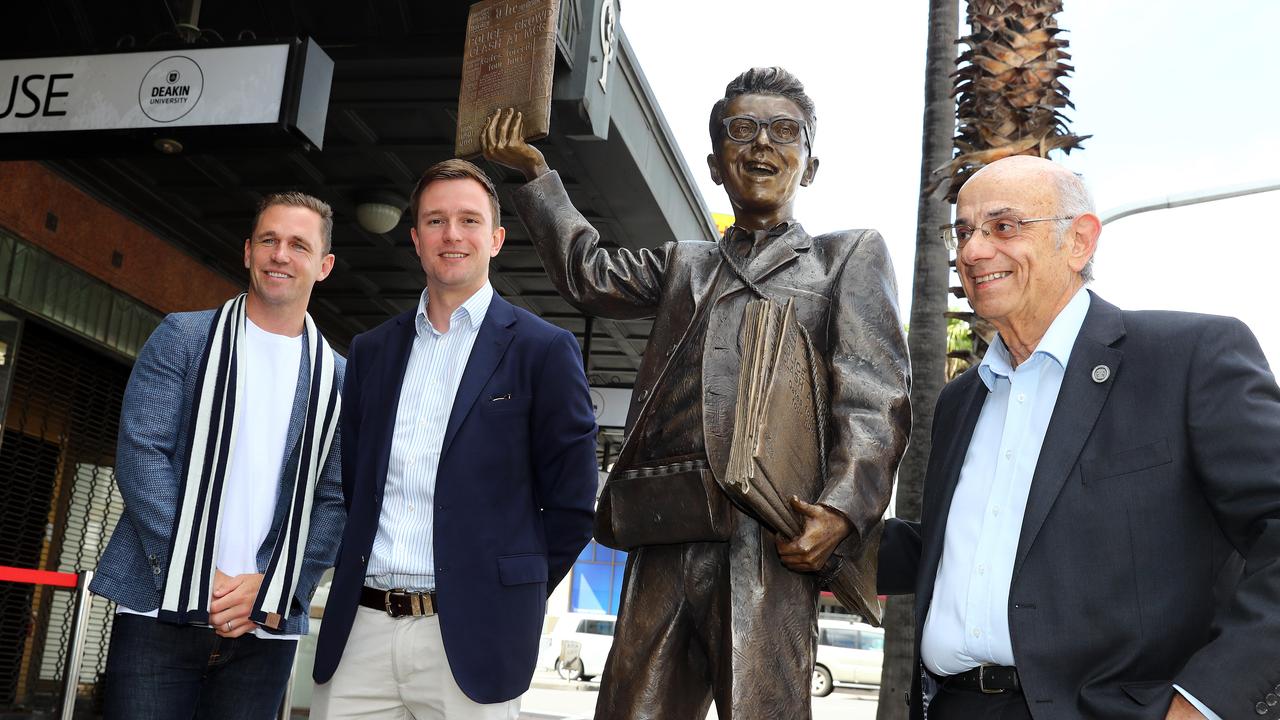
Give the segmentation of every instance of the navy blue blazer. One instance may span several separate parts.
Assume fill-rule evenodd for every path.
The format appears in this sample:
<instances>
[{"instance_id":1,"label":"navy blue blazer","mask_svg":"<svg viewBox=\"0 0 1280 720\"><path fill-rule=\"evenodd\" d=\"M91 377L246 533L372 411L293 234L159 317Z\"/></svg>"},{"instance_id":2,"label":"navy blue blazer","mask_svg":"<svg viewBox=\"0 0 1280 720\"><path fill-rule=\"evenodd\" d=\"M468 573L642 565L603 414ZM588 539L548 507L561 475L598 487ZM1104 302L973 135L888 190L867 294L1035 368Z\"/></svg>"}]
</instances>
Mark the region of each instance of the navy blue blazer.
<instances>
[{"instance_id":1,"label":"navy blue blazer","mask_svg":"<svg viewBox=\"0 0 1280 720\"><path fill-rule=\"evenodd\" d=\"M466 365L446 429L436 483L433 528L439 614L446 654L456 682L471 699L483 703L504 702L526 691L535 666L547 595L567 572L590 537L597 484L595 421L575 336L507 302L495 293ZM349 352L341 421L343 440L342 476L348 520L317 646L314 679L326 683L338 667L353 622L378 524L399 396L415 332L415 308L354 339Z\"/></svg>"},{"instance_id":2,"label":"navy blue blazer","mask_svg":"<svg viewBox=\"0 0 1280 720\"><path fill-rule=\"evenodd\" d=\"M1070 358L1033 476L1014 564L1007 614L1015 660L1032 715L1038 720L1089 718L1161 720L1166 715L1176 683L1224 718L1256 717L1273 708L1265 701L1280 683L1280 397L1280 390L1254 337L1242 322L1229 318L1173 312L1124 312L1095 295ZM887 594L915 593L916 654L934 590L952 498L987 390L973 368L943 389L937 404L920 523L888 522L881 547L878 589ZM911 698L911 718L922 718L921 677L917 672Z\"/></svg>"}]
</instances>

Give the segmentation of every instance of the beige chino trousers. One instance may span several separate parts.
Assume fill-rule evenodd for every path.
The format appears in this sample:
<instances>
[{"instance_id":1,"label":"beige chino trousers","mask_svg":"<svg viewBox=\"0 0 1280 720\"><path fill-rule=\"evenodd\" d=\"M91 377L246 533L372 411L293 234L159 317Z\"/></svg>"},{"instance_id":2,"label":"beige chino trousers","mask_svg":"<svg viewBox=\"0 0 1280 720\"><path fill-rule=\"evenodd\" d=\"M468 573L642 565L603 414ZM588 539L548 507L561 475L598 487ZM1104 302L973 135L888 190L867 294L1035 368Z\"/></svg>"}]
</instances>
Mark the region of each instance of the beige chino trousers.
<instances>
[{"instance_id":1,"label":"beige chino trousers","mask_svg":"<svg viewBox=\"0 0 1280 720\"><path fill-rule=\"evenodd\" d=\"M392 618L383 612L359 606L339 667L330 681L314 688L311 717L322 720L516 720L519 716L519 698L503 703L481 704L469 699L455 682L444 649L438 616Z\"/></svg>"}]
</instances>

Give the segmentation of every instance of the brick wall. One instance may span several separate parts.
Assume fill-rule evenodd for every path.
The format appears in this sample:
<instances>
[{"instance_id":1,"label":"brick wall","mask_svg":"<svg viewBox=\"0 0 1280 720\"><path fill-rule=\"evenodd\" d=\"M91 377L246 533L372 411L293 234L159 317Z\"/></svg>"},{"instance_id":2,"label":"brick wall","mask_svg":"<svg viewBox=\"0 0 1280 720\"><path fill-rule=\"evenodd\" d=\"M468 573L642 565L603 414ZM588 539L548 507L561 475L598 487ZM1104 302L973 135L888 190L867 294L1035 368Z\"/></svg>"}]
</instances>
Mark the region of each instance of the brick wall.
<instances>
[{"instance_id":1,"label":"brick wall","mask_svg":"<svg viewBox=\"0 0 1280 720\"><path fill-rule=\"evenodd\" d=\"M215 307L243 289L131 220L93 198L36 161L0 162L0 224L26 241L45 250L162 313ZM45 223L50 212L57 217L56 230L49 230ZM112 260L115 253L120 254L120 267L114 267Z\"/></svg>"}]
</instances>

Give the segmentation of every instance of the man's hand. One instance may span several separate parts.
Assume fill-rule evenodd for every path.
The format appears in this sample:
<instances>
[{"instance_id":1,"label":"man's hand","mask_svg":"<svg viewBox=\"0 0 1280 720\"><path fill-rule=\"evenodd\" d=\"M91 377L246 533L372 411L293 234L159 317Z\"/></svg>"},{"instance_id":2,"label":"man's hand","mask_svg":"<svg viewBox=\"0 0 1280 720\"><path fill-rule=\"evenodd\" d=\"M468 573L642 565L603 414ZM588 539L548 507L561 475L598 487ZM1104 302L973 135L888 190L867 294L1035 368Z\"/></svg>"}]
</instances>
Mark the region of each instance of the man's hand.
<instances>
[{"instance_id":1,"label":"man's hand","mask_svg":"<svg viewBox=\"0 0 1280 720\"><path fill-rule=\"evenodd\" d=\"M264 575L256 573L238 575L231 577L216 569L210 608L210 624L219 636L227 638L236 638L254 630L258 626L249 618Z\"/></svg>"},{"instance_id":2,"label":"man's hand","mask_svg":"<svg viewBox=\"0 0 1280 720\"><path fill-rule=\"evenodd\" d=\"M785 542L780 536L775 542L783 565L796 572L818 572L823 568L828 558L839 544L853 530L850 521L841 513L826 506L807 503L793 496L790 503L805 519L804 529L800 537Z\"/></svg>"},{"instance_id":3,"label":"man's hand","mask_svg":"<svg viewBox=\"0 0 1280 720\"><path fill-rule=\"evenodd\" d=\"M491 161L517 170L523 173L527 180L531 181L550 171L541 152L536 148L526 143L523 137L523 115L512 108L496 111L486 122L481 132L481 143L484 156Z\"/></svg>"},{"instance_id":4,"label":"man's hand","mask_svg":"<svg viewBox=\"0 0 1280 720\"><path fill-rule=\"evenodd\" d=\"M1166 720L1205 720L1205 716L1189 703L1181 693L1175 690L1172 703L1166 716Z\"/></svg>"}]
</instances>

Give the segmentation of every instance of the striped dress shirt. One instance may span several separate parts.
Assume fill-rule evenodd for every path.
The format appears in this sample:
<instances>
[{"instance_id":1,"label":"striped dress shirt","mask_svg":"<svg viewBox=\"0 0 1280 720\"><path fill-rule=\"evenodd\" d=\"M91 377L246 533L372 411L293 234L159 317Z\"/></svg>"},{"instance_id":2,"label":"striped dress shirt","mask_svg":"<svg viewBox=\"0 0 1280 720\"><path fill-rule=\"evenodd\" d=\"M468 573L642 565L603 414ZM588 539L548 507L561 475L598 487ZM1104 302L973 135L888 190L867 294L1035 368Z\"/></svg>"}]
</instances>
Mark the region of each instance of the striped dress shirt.
<instances>
[{"instance_id":1,"label":"striped dress shirt","mask_svg":"<svg viewBox=\"0 0 1280 720\"><path fill-rule=\"evenodd\" d=\"M434 495L441 449L452 407L466 365L494 292L488 282L452 314L448 331L439 333L427 319L428 292L423 291L415 318L415 336L402 384L396 413L381 514L367 570L366 584L380 589L435 590L433 534Z\"/></svg>"}]
</instances>

